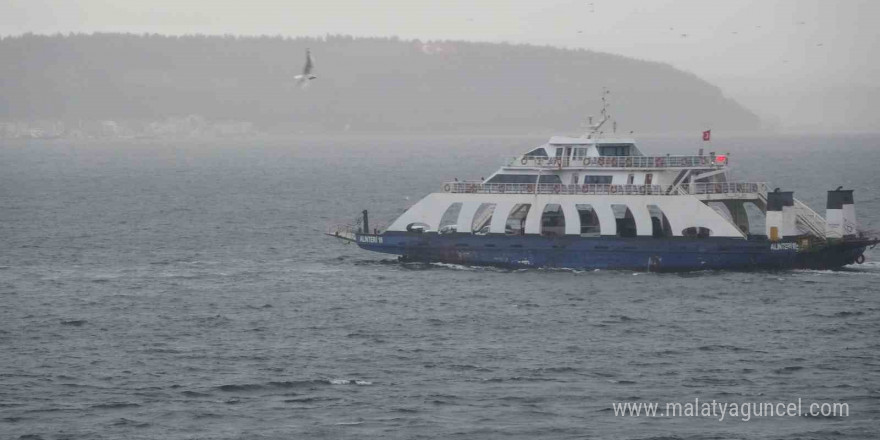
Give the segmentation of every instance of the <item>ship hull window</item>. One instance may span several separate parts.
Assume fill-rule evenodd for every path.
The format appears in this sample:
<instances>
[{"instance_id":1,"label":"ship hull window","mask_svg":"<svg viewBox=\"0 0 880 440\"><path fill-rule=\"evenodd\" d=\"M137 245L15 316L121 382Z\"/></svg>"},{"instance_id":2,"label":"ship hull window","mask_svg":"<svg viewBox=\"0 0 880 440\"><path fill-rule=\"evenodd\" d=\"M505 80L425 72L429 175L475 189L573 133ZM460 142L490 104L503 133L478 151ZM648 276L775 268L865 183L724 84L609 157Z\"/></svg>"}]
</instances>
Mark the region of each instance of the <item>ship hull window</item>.
<instances>
[{"instance_id":1,"label":"ship hull window","mask_svg":"<svg viewBox=\"0 0 880 440\"><path fill-rule=\"evenodd\" d=\"M561 205L557 204L546 204L541 219L541 235L548 236L561 236L565 234L565 217Z\"/></svg>"},{"instance_id":2,"label":"ship hull window","mask_svg":"<svg viewBox=\"0 0 880 440\"><path fill-rule=\"evenodd\" d=\"M652 227L652 237L657 238L672 237L673 235L672 229L666 216L658 206L654 205L648 205L648 210L651 217Z\"/></svg>"},{"instance_id":3,"label":"ship hull window","mask_svg":"<svg viewBox=\"0 0 880 440\"><path fill-rule=\"evenodd\" d=\"M580 235L583 237L597 237L601 235L600 225L598 215L591 205L587 204L577 204L576 208L578 212L580 220Z\"/></svg>"},{"instance_id":4,"label":"ship hull window","mask_svg":"<svg viewBox=\"0 0 880 440\"><path fill-rule=\"evenodd\" d=\"M479 235L483 235L488 234L496 206L496 204L490 203L483 203L478 207L473 219L472 226L472 233Z\"/></svg>"},{"instance_id":5,"label":"ship hull window","mask_svg":"<svg viewBox=\"0 0 880 440\"><path fill-rule=\"evenodd\" d=\"M444 213L439 224L438 232L442 234L456 232L457 228L458 219L462 206L462 202L457 202L451 204Z\"/></svg>"},{"instance_id":6,"label":"ship hull window","mask_svg":"<svg viewBox=\"0 0 880 440\"><path fill-rule=\"evenodd\" d=\"M635 220L632 213L626 205L618 204L611 205L615 217L617 229L617 236L622 237L637 237L637 230Z\"/></svg>"},{"instance_id":7,"label":"ship hull window","mask_svg":"<svg viewBox=\"0 0 880 440\"><path fill-rule=\"evenodd\" d=\"M524 235L526 218L532 204L516 204L511 210L506 222L505 229L505 233L508 235Z\"/></svg>"}]
</instances>

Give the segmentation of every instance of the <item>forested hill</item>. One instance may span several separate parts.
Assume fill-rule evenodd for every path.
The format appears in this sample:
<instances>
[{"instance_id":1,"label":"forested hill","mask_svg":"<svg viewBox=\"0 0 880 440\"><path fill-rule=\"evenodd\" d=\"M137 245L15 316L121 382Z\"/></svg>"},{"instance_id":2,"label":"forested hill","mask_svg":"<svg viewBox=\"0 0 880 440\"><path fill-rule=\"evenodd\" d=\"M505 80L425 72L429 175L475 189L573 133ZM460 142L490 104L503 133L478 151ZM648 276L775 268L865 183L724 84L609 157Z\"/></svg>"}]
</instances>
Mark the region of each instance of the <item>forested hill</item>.
<instances>
[{"instance_id":1,"label":"forested hill","mask_svg":"<svg viewBox=\"0 0 880 440\"><path fill-rule=\"evenodd\" d=\"M435 42L407 41L391 38L356 38L345 36L306 38L108 34L43 36L27 35L0 39L0 121L50 119L65 121L89 120L146 121L197 114L209 120L250 121L262 129L318 132L353 131L514 132L579 131L587 114L596 114L603 85L611 90L611 111L620 123L620 130L646 132L698 130L708 127L735 130L755 130L761 121L752 113L724 95L720 89L691 74L666 65L596 52L533 46L449 41ZM313 50L318 78L305 90L295 87L293 77L303 69L305 48Z\"/></svg>"}]
</instances>

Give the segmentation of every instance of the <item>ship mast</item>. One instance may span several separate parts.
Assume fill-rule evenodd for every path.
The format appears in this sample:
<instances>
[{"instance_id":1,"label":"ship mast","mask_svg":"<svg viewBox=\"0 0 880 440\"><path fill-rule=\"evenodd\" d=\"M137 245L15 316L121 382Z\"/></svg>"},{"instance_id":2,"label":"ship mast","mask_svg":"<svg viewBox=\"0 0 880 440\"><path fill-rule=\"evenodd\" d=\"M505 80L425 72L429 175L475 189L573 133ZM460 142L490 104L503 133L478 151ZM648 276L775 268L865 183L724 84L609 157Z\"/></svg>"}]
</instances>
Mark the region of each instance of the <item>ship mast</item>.
<instances>
[{"instance_id":1,"label":"ship mast","mask_svg":"<svg viewBox=\"0 0 880 440\"><path fill-rule=\"evenodd\" d=\"M609 106L606 96L611 92L605 87L603 87L601 99L602 103L602 108L600 114L602 119L597 123L593 125L593 116L589 117L588 127L590 131L584 135L589 139L597 137L603 133L599 130L605 123L611 119L611 117L606 110Z\"/></svg>"}]
</instances>

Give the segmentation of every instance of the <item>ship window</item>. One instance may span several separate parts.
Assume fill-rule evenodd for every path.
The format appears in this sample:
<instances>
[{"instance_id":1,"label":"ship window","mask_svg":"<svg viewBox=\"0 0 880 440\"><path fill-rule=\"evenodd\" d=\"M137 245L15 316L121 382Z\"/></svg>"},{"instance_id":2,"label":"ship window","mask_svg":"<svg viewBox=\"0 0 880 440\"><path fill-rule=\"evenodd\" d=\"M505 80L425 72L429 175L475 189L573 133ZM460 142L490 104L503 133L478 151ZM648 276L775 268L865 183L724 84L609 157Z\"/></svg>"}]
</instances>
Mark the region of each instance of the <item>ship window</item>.
<instances>
[{"instance_id":1,"label":"ship window","mask_svg":"<svg viewBox=\"0 0 880 440\"><path fill-rule=\"evenodd\" d=\"M450 205L444 213L439 224L438 232L445 233L456 232L456 227L458 220L459 214L461 210L462 204L461 202L457 202Z\"/></svg>"},{"instance_id":2,"label":"ship window","mask_svg":"<svg viewBox=\"0 0 880 440\"><path fill-rule=\"evenodd\" d=\"M565 234L565 220L563 211L561 205L557 204L547 204L544 208L541 219L541 235L548 236L561 236Z\"/></svg>"},{"instance_id":3,"label":"ship window","mask_svg":"<svg viewBox=\"0 0 880 440\"><path fill-rule=\"evenodd\" d=\"M673 235L670 224L666 216L658 206L654 205L648 205L647 207L651 217L652 227L652 236L655 238L672 237Z\"/></svg>"},{"instance_id":4,"label":"ship window","mask_svg":"<svg viewBox=\"0 0 880 440\"><path fill-rule=\"evenodd\" d=\"M556 148L556 151L555 156L558 157L562 157L563 149L562 147L558 147L560 148Z\"/></svg>"},{"instance_id":5,"label":"ship window","mask_svg":"<svg viewBox=\"0 0 880 440\"><path fill-rule=\"evenodd\" d=\"M652 173L648 173L645 177L645 185L651 185L653 181L653 175Z\"/></svg>"},{"instance_id":6,"label":"ship window","mask_svg":"<svg viewBox=\"0 0 880 440\"><path fill-rule=\"evenodd\" d=\"M629 185L633 185L634 183L634 178L635 178L634 174L629 174L627 180L627 184Z\"/></svg>"},{"instance_id":7,"label":"ship window","mask_svg":"<svg viewBox=\"0 0 880 440\"><path fill-rule=\"evenodd\" d=\"M601 231L598 216L596 212L590 204L577 204L576 208L578 212L580 220L580 233L581 237L599 236Z\"/></svg>"},{"instance_id":8,"label":"ship window","mask_svg":"<svg viewBox=\"0 0 880 440\"><path fill-rule=\"evenodd\" d=\"M612 176L603 176L589 175L585 175L583 183L588 184L610 184L612 181Z\"/></svg>"},{"instance_id":9,"label":"ship window","mask_svg":"<svg viewBox=\"0 0 880 440\"><path fill-rule=\"evenodd\" d=\"M588 148L575 148L574 153L574 158L579 159L583 159L581 158L587 157Z\"/></svg>"},{"instance_id":10,"label":"ship window","mask_svg":"<svg viewBox=\"0 0 880 440\"><path fill-rule=\"evenodd\" d=\"M541 175L539 179L539 183L544 184L562 184L560 176L556 175Z\"/></svg>"},{"instance_id":11,"label":"ship window","mask_svg":"<svg viewBox=\"0 0 880 440\"><path fill-rule=\"evenodd\" d=\"M682 236L686 237L695 238L704 238L708 237L712 235L712 231L708 228L702 227L689 227L682 230Z\"/></svg>"},{"instance_id":12,"label":"ship window","mask_svg":"<svg viewBox=\"0 0 880 440\"><path fill-rule=\"evenodd\" d=\"M615 217L617 229L617 236L622 237L633 237L637 236L636 224L632 213L626 205L618 204L611 205Z\"/></svg>"},{"instance_id":13,"label":"ship window","mask_svg":"<svg viewBox=\"0 0 880 440\"><path fill-rule=\"evenodd\" d=\"M538 175L528 174L497 174L485 182L488 183L497 184L503 183L526 184L535 184Z\"/></svg>"},{"instance_id":14,"label":"ship window","mask_svg":"<svg viewBox=\"0 0 880 440\"><path fill-rule=\"evenodd\" d=\"M523 235L525 232L525 226L526 218L532 204L516 204L511 210L505 226L505 233L509 235Z\"/></svg>"},{"instance_id":15,"label":"ship window","mask_svg":"<svg viewBox=\"0 0 880 440\"><path fill-rule=\"evenodd\" d=\"M604 145L598 147L599 152L600 156L630 156L630 145Z\"/></svg>"},{"instance_id":16,"label":"ship window","mask_svg":"<svg viewBox=\"0 0 880 440\"><path fill-rule=\"evenodd\" d=\"M524 156L535 157L547 157L547 154L545 148L541 147L531 151Z\"/></svg>"},{"instance_id":17,"label":"ship window","mask_svg":"<svg viewBox=\"0 0 880 440\"><path fill-rule=\"evenodd\" d=\"M484 235L489 233L489 230L496 205L492 203L483 203L478 208L474 216L472 223L472 232L479 235Z\"/></svg>"}]
</instances>

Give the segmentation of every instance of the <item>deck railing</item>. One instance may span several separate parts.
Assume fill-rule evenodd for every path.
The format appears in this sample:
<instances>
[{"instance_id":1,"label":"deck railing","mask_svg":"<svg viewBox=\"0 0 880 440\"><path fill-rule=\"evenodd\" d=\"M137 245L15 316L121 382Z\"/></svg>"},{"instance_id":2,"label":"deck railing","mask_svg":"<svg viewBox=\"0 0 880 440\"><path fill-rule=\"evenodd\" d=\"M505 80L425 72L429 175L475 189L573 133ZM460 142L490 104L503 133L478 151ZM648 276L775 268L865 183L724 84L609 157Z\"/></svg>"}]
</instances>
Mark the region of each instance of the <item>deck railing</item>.
<instances>
[{"instance_id":1,"label":"deck railing","mask_svg":"<svg viewBox=\"0 0 880 440\"><path fill-rule=\"evenodd\" d=\"M766 183L762 182L725 182L721 183L683 183L679 185L683 190L684 193L693 195L710 194L766 194Z\"/></svg>"},{"instance_id":2,"label":"deck railing","mask_svg":"<svg viewBox=\"0 0 880 440\"><path fill-rule=\"evenodd\" d=\"M497 194L535 194L598 195L678 195L727 194L731 195L742 194L761 194L766 193L766 184L761 182L738 182L683 184L679 185L677 191L675 186L650 185L579 184L537 184L515 183L494 183L466 182L447 182L442 185L443 192L454 193Z\"/></svg>"},{"instance_id":3,"label":"deck railing","mask_svg":"<svg viewBox=\"0 0 880 440\"><path fill-rule=\"evenodd\" d=\"M594 168L698 168L713 167L718 168L727 166L729 159L727 155L704 155L702 156L612 156L590 157L573 157L569 158L536 156L521 156L513 158L507 165L514 166L533 166L551 168L564 168L571 167L582 168L587 167Z\"/></svg>"}]
</instances>

